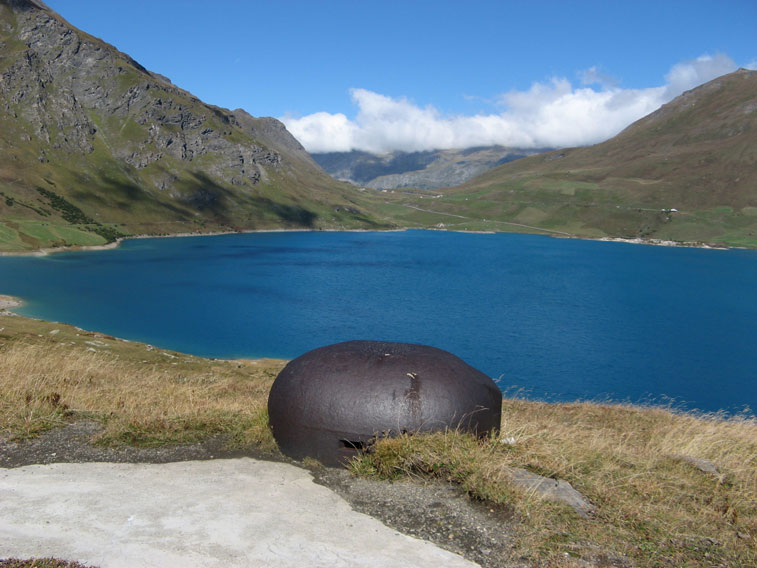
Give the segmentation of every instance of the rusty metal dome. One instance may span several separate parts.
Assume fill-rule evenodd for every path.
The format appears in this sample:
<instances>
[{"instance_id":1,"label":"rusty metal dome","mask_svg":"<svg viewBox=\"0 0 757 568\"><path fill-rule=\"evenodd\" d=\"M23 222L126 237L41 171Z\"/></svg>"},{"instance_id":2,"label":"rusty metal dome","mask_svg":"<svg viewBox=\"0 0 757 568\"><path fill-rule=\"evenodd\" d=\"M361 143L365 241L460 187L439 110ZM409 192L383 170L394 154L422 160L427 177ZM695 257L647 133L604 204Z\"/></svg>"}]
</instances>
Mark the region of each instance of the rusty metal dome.
<instances>
[{"instance_id":1,"label":"rusty metal dome","mask_svg":"<svg viewBox=\"0 0 757 568\"><path fill-rule=\"evenodd\" d=\"M451 429L460 429L482 436L499 427L502 395L492 379L450 353L430 346L374 341L349 341L312 350L289 362L277 377L271 390L268 403L269 420L277 443L284 454L296 459L311 457L326 465L340 465L373 442L376 437Z\"/></svg>"}]
</instances>

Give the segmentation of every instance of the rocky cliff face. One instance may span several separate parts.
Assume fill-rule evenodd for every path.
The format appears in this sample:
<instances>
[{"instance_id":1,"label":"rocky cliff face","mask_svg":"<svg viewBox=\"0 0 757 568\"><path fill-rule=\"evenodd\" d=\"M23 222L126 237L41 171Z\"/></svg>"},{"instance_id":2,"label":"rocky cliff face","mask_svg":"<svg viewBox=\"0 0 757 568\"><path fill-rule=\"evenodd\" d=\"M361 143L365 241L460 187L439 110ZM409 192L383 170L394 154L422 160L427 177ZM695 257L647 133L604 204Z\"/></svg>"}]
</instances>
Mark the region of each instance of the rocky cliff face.
<instances>
[{"instance_id":1,"label":"rocky cliff face","mask_svg":"<svg viewBox=\"0 0 757 568\"><path fill-rule=\"evenodd\" d=\"M326 171L334 177L359 185L376 189L414 188L423 189L434 189L459 185L501 164L541 152L547 149L529 149L507 148L500 146L490 146L464 149L453 149L417 152L395 152L383 155L377 155L360 151L313 154L313 158Z\"/></svg>"},{"instance_id":2,"label":"rocky cliff face","mask_svg":"<svg viewBox=\"0 0 757 568\"><path fill-rule=\"evenodd\" d=\"M0 187L7 198L29 205L24 212L45 208L46 200L33 192L37 184L82 208L87 215L131 225L144 220L198 223L198 210L204 222L251 226L318 217L320 212L313 210L311 215L276 215L288 207L308 208L302 200L344 202L339 184L325 175L278 120L253 117L242 110L232 111L208 105L161 76L152 73L114 47L75 28L41 2L34 0L0 0L0 147ZM0 218L14 212L0 210ZM334 195L318 194L333 189Z\"/></svg>"},{"instance_id":3,"label":"rocky cliff face","mask_svg":"<svg viewBox=\"0 0 757 568\"><path fill-rule=\"evenodd\" d=\"M227 169L234 172L238 183L244 180L257 184L266 166L279 166L280 155L260 145L230 141L231 116L218 109L205 108L199 100L147 71L131 58L74 30L58 17L36 3L15 0L10 3L16 14L16 37L29 48L3 71L0 86L5 112L15 119L21 119L33 128L33 133L43 146L84 154L92 153L98 128L94 114L118 120L124 126L133 121L134 137L113 150L116 157L140 170L167 155L187 163L210 152L222 158L214 168L218 174Z\"/></svg>"}]
</instances>

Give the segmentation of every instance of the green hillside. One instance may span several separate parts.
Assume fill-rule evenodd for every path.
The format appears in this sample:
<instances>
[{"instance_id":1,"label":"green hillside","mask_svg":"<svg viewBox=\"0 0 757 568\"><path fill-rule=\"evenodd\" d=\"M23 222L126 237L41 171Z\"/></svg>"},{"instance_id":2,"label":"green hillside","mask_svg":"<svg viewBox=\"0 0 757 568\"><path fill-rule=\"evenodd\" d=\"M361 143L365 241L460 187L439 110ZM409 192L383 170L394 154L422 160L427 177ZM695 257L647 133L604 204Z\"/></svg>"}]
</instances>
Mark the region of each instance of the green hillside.
<instances>
[{"instance_id":1,"label":"green hillside","mask_svg":"<svg viewBox=\"0 0 757 568\"><path fill-rule=\"evenodd\" d=\"M757 247L757 72L742 69L686 92L606 142L594 146L560 150L525 158L500 166L456 188L426 192L396 193L383 208L405 224L436 225L460 229L540 232L596 238L605 237L655 239Z\"/></svg>"},{"instance_id":2,"label":"green hillside","mask_svg":"<svg viewBox=\"0 0 757 568\"><path fill-rule=\"evenodd\" d=\"M368 228L378 226L355 201L359 194L353 186L335 181L321 170L278 120L253 117L242 110L231 111L208 105L161 76L153 74L116 48L75 28L37 0L0 0L0 247L0 251L25 250L68 244L102 244L124 234L151 234L269 228Z\"/></svg>"}]
</instances>

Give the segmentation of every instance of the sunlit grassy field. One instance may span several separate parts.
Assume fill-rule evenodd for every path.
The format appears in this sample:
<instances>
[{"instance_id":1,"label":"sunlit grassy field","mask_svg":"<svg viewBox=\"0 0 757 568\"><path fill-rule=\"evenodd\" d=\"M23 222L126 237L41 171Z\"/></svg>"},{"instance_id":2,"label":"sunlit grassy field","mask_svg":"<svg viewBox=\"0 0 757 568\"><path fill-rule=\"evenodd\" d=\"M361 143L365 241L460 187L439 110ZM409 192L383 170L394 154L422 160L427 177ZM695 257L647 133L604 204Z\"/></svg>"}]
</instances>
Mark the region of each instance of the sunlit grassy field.
<instances>
[{"instance_id":1,"label":"sunlit grassy field","mask_svg":"<svg viewBox=\"0 0 757 568\"><path fill-rule=\"evenodd\" d=\"M98 420L104 427L97 443L151 446L173 443L190 443L216 435L228 436L228 444L236 446L254 445L263 449L271 449L275 447L267 425L267 393L283 362L275 360L247 361L223 361L199 358L80 330L69 326L15 317L0 318L0 425L5 436L24 439L78 418Z\"/></svg>"}]
</instances>

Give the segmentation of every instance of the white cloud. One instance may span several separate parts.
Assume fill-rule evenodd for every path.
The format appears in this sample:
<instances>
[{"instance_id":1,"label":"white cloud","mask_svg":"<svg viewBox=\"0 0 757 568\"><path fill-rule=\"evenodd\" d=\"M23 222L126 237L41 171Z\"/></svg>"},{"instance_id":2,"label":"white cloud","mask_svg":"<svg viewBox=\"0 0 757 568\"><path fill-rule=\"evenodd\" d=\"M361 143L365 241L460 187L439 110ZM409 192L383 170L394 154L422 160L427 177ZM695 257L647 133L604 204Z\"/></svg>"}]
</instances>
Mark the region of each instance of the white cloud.
<instances>
[{"instance_id":1,"label":"white cloud","mask_svg":"<svg viewBox=\"0 0 757 568\"><path fill-rule=\"evenodd\" d=\"M583 85L599 84L604 87L617 87L618 82L615 78L607 74L600 72L596 66L593 66L579 73Z\"/></svg>"},{"instance_id":2,"label":"white cloud","mask_svg":"<svg viewBox=\"0 0 757 568\"><path fill-rule=\"evenodd\" d=\"M666 96L670 99L688 90L722 75L736 70L737 66L730 58L723 54L718 54L714 56L703 55L695 60L674 65L666 76Z\"/></svg>"},{"instance_id":3,"label":"white cloud","mask_svg":"<svg viewBox=\"0 0 757 568\"><path fill-rule=\"evenodd\" d=\"M593 144L613 136L634 121L648 114L684 91L736 69L737 65L725 55L720 54L713 56L705 55L694 60L674 65L666 76L664 85L640 89L624 89L617 87L613 79L593 67L581 73L582 87L576 87L566 78L554 78L547 82L536 82L528 90L507 92L499 97L500 113L469 115L444 115L432 106L421 107L405 98L394 98L363 89L353 89L349 92L358 111L353 120L341 113L320 112L298 118L288 116L281 119L296 138L311 152L346 151L355 149L378 153L394 150L414 151L498 144L515 147L561 147ZM587 86L599 84L597 89Z\"/></svg>"},{"instance_id":4,"label":"white cloud","mask_svg":"<svg viewBox=\"0 0 757 568\"><path fill-rule=\"evenodd\" d=\"M282 120L295 137L311 152L326 151L348 151L359 146L357 133L359 129L358 125L351 121L342 113L332 114L324 112L318 112L295 120L284 118ZM319 148L329 148L323 151Z\"/></svg>"}]
</instances>

